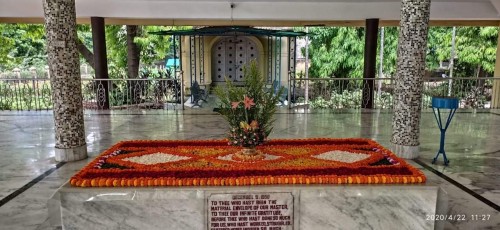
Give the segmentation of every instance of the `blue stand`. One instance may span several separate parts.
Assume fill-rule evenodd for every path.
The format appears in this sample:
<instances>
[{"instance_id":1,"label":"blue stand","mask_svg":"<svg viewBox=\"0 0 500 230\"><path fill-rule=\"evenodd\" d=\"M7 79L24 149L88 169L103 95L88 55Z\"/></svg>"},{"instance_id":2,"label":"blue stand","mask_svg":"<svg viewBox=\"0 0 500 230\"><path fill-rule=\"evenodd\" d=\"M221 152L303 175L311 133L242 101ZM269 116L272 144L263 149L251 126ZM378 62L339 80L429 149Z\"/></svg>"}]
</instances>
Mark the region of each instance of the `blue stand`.
<instances>
[{"instance_id":1,"label":"blue stand","mask_svg":"<svg viewBox=\"0 0 500 230\"><path fill-rule=\"evenodd\" d=\"M444 158L444 165L448 165L450 161L447 159L444 148L445 142L445 134L448 127L458 107L459 102L457 98L441 97L432 97L432 106L433 112L437 122L439 128L441 132L440 147L438 152L435 158L433 159L432 164L436 164L435 163L440 154L442 154ZM446 123L443 128L443 123L441 119L441 113L440 109L449 109L449 114Z\"/></svg>"}]
</instances>

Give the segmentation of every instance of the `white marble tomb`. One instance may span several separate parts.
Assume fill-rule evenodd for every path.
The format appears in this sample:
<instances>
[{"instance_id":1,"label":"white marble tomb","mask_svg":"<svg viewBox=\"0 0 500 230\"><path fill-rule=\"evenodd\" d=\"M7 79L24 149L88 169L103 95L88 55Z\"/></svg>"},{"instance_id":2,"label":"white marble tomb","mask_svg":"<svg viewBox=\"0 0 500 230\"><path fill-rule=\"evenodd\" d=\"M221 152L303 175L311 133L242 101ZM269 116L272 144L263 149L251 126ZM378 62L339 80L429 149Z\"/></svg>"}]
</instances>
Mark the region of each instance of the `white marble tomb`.
<instances>
[{"instance_id":1,"label":"white marble tomb","mask_svg":"<svg viewBox=\"0 0 500 230\"><path fill-rule=\"evenodd\" d=\"M277 229L311 230L336 229L442 229L429 218L437 214L444 214L439 210L447 210L447 200L444 194L438 187L421 185L396 185L306 186L268 186L214 187L108 188L75 188L65 183L48 202L49 212L52 224L67 229L201 229L205 230L234 229L245 229L245 227L230 227L235 218L212 219L211 211L236 210L252 211L251 207L242 205L235 208L231 205L217 208L227 197L227 201L241 200L249 203L255 197L271 197L267 200L260 203L274 202L281 211L280 218L291 222ZM257 214L252 224L269 224L264 216L271 212L243 212L242 215Z\"/></svg>"}]
</instances>

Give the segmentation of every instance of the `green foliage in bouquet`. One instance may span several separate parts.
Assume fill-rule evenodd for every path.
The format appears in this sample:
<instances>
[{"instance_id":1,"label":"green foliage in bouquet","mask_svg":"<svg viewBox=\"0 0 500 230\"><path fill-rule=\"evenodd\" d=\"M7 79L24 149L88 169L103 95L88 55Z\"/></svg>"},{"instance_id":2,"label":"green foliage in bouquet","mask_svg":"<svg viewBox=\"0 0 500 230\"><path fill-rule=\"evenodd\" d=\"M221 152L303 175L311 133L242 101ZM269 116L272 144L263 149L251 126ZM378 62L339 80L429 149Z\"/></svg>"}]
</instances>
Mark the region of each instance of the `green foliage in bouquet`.
<instances>
[{"instance_id":1,"label":"green foliage in bouquet","mask_svg":"<svg viewBox=\"0 0 500 230\"><path fill-rule=\"evenodd\" d=\"M230 130L228 137L229 145L248 147L252 147L263 144L272 130L272 124L275 120L273 116L277 109L276 105L279 101L279 97L285 92L283 86L276 93L271 89L266 88L266 80L261 74L255 61L251 61L249 65L244 67L244 77L245 81L243 87L236 86L226 78L226 86L222 87L218 87L214 90L221 102L219 106L219 113L229 122Z\"/></svg>"}]
</instances>

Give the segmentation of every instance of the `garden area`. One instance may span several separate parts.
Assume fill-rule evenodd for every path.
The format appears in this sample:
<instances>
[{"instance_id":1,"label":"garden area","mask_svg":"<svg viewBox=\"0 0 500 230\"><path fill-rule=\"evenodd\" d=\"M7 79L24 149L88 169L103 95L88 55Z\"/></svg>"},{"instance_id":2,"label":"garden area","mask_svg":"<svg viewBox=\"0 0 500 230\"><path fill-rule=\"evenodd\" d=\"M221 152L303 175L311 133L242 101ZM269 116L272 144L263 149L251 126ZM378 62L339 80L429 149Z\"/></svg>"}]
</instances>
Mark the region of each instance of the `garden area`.
<instances>
[{"instance_id":1,"label":"garden area","mask_svg":"<svg viewBox=\"0 0 500 230\"><path fill-rule=\"evenodd\" d=\"M431 96L455 96L461 100L460 108L489 108L491 99L493 81L500 80L493 78L498 34L498 27L431 27L429 30L426 69L424 80L422 108L430 108ZM322 109L361 108L362 98L362 89L369 86L363 81L364 49L364 29L353 27L313 27L308 30L312 34L308 48L308 58L310 59L308 97L311 108ZM377 75L374 81L374 108L392 108L393 86L396 73L398 27L386 27L380 29L378 41ZM305 103L305 87L304 72L299 72L291 83L292 93L292 103ZM305 55L305 47L300 51Z\"/></svg>"},{"instance_id":2,"label":"garden area","mask_svg":"<svg viewBox=\"0 0 500 230\"><path fill-rule=\"evenodd\" d=\"M183 29L188 27L112 25L106 25L106 39L109 80L100 80L94 78L91 29L89 25L78 25L78 48L81 60L82 89L85 109L102 109L102 99L107 93L110 108L123 109L135 104L152 109L162 109L167 103L181 103L181 83L178 75L165 65L166 60L174 58L173 51L173 42L171 36L160 36L150 35L152 31ZM423 91L423 108L429 108L431 96L454 96L460 98L460 108L489 108L491 99L493 81L500 80L493 78L498 32L497 27L431 27L428 36L427 65ZM362 108L362 88L368 87L363 79L364 28L352 27L311 27L308 47L309 71L308 104L315 109ZM46 110L52 107L48 67L46 60L46 45L43 25L27 24L0 24L0 110ZM393 84L396 72L398 27L384 27L380 31L377 65L377 76L374 80L374 107L383 109L392 108L393 98ZM305 104L305 72L293 73L290 84L292 104L297 105ZM298 51L305 55L305 46ZM293 28L298 31L305 28Z\"/></svg>"}]
</instances>

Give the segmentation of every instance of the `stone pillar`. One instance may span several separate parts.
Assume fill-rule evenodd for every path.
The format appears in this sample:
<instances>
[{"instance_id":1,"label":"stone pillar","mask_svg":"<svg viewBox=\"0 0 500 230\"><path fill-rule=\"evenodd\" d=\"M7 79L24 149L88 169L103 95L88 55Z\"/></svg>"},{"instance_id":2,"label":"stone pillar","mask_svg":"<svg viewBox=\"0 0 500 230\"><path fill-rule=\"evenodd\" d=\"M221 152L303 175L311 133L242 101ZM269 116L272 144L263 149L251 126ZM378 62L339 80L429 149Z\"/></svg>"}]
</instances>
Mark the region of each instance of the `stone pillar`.
<instances>
[{"instance_id":1,"label":"stone pillar","mask_svg":"<svg viewBox=\"0 0 500 230\"><path fill-rule=\"evenodd\" d=\"M376 69L377 46L378 32L379 19L367 19L365 29L365 36L364 59L364 69L363 78L365 79L363 82L362 99L361 108L367 108L372 109L374 106L374 81Z\"/></svg>"},{"instance_id":2,"label":"stone pillar","mask_svg":"<svg viewBox=\"0 0 500 230\"><path fill-rule=\"evenodd\" d=\"M91 24L92 32L93 46L95 69L95 73L96 79L109 79L108 72L105 35L105 27L104 18L100 17L91 17ZM97 81L96 93L97 97L97 104L99 109L109 109L109 86L111 82L107 81Z\"/></svg>"},{"instance_id":3,"label":"stone pillar","mask_svg":"<svg viewBox=\"0 0 500 230\"><path fill-rule=\"evenodd\" d=\"M73 161L83 159L87 157L87 152L85 138L82 98L80 69L79 54L77 48L77 42L75 0L43 0L43 6L45 18L45 26L47 42L48 65L49 65L51 88L52 88L53 110L55 125L55 155L56 161Z\"/></svg>"},{"instance_id":4,"label":"stone pillar","mask_svg":"<svg viewBox=\"0 0 500 230\"><path fill-rule=\"evenodd\" d=\"M500 79L493 81L492 97L491 106L492 109L500 109ZM495 79L500 77L500 30L499 32L498 41L497 46L496 57L494 75Z\"/></svg>"},{"instance_id":5,"label":"stone pillar","mask_svg":"<svg viewBox=\"0 0 500 230\"><path fill-rule=\"evenodd\" d=\"M431 0L402 0L401 16L398 45L397 71L396 76L394 94L394 111L392 123L393 132L391 141L393 150L395 154L401 157L409 159L417 158L419 154L419 144L420 124L423 81L427 44L427 39Z\"/></svg>"}]
</instances>

